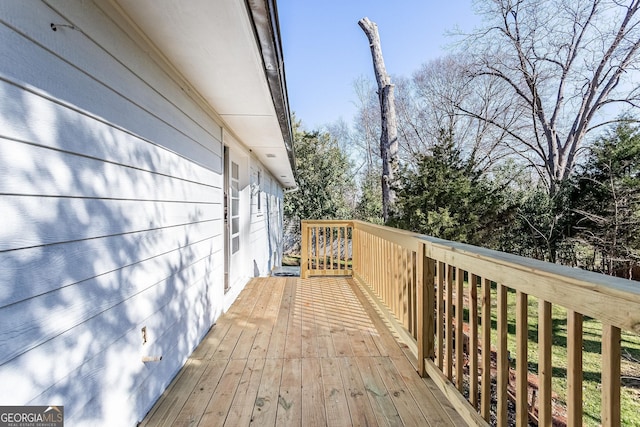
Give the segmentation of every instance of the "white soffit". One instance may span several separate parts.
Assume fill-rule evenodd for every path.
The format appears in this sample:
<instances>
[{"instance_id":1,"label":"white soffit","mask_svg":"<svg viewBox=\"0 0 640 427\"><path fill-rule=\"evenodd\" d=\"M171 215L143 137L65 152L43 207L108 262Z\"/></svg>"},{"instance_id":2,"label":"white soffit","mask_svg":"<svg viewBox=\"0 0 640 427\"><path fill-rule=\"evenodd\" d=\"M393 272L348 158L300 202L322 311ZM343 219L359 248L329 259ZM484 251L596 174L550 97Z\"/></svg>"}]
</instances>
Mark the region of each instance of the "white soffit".
<instances>
[{"instance_id":1,"label":"white soffit","mask_svg":"<svg viewBox=\"0 0 640 427\"><path fill-rule=\"evenodd\" d=\"M173 65L206 100L223 119L225 123L239 138L245 146L254 151L259 159L285 187L293 186L295 182L282 134L265 74L263 63L248 10L243 0L115 0L125 12Z\"/></svg>"}]
</instances>

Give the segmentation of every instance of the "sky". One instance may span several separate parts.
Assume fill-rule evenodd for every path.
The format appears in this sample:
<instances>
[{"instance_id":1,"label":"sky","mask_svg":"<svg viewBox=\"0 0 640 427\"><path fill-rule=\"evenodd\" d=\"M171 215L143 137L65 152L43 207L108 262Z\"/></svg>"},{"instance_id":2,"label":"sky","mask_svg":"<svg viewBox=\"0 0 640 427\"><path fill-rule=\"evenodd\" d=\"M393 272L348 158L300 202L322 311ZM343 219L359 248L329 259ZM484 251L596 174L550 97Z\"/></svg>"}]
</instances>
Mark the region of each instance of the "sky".
<instances>
[{"instance_id":1,"label":"sky","mask_svg":"<svg viewBox=\"0 0 640 427\"><path fill-rule=\"evenodd\" d=\"M277 4L284 53L285 69L290 109L308 130L317 130L340 119L350 123L356 112L356 96L353 85L358 78L365 77L375 82L372 59L366 35L357 23L362 17L367 17L377 24L386 68L390 75L409 77L428 61L447 54L456 39L446 35L457 28L467 32L479 25L480 19L474 14L471 0L279 0Z\"/></svg>"}]
</instances>

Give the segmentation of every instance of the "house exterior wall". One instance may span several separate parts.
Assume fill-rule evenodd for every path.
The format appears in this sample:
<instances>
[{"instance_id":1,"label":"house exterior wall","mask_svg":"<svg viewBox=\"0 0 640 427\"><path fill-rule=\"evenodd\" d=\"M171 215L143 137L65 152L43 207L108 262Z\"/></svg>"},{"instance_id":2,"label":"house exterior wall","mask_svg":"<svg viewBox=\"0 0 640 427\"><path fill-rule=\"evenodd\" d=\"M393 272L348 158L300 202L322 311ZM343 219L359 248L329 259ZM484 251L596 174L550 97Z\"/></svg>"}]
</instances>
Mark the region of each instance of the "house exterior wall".
<instances>
[{"instance_id":1,"label":"house exterior wall","mask_svg":"<svg viewBox=\"0 0 640 427\"><path fill-rule=\"evenodd\" d=\"M213 115L141 37L103 1L34 1L0 3L0 189L0 387L0 405L64 405L67 425L132 425L142 419L219 315L228 307L255 270L240 263L237 282L224 294L223 129ZM256 243L250 248L264 274L269 257L268 242L277 240L254 227L249 190L245 190L243 240ZM245 153L246 188L250 188L249 164L257 163ZM163 356L160 362L142 363L143 356ZM274 183L271 197L282 197L282 190Z\"/></svg>"},{"instance_id":2,"label":"house exterior wall","mask_svg":"<svg viewBox=\"0 0 640 427\"><path fill-rule=\"evenodd\" d=\"M282 260L283 212L283 190L277 183L274 177L258 163L253 163L251 170L251 179L252 195L251 202L250 247L255 249L251 255L253 263L254 276L268 276L273 268L281 265Z\"/></svg>"}]
</instances>

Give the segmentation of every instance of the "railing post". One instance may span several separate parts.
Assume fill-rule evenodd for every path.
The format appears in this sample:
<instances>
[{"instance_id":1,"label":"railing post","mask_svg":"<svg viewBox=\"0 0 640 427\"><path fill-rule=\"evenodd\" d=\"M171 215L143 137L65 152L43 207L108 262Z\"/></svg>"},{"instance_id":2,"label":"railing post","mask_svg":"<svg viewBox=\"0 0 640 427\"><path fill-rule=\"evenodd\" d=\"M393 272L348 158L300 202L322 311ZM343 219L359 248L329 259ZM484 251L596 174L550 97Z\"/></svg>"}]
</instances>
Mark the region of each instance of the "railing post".
<instances>
[{"instance_id":1,"label":"railing post","mask_svg":"<svg viewBox=\"0 0 640 427\"><path fill-rule=\"evenodd\" d=\"M418 361L418 372L422 377L426 377L425 358L432 358L434 353L434 298L435 262L431 259L426 257L426 243L419 243L417 253L417 290L416 294L417 304L417 339Z\"/></svg>"},{"instance_id":2,"label":"railing post","mask_svg":"<svg viewBox=\"0 0 640 427\"><path fill-rule=\"evenodd\" d=\"M620 395L621 381L620 377L621 373L621 329L604 323L603 327L602 340L602 409L601 407L602 426L607 427L619 427L621 424L621 404Z\"/></svg>"},{"instance_id":3,"label":"railing post","mask_svg":"<svg viewBox=\"0 0 640 427\"><path fill-rule=\"evenodd\" d=\"M351 237L351 249L352 275L354 276L359 273L360 261L360 246L359 235L356 231L356 224L352 221L350 221ZM349 240L346 238L346 245L345 252L348 252L348 244ZM347 232L348 234L349 229L348 227Z\"/></svg>"},{"instance_id":4,"label":"railing post","mask_svg":"<svg viewBox=\"0 0 640 427\"><path fill-rule=\"evenodd\" d=\"M308 237L308 226L305 221L301 221L301 248L300 269L301 267L300 276L302 278L307 278L309 266L308 264L309 260L308 244L309 246Z\"/></svg>"}]
</instances>

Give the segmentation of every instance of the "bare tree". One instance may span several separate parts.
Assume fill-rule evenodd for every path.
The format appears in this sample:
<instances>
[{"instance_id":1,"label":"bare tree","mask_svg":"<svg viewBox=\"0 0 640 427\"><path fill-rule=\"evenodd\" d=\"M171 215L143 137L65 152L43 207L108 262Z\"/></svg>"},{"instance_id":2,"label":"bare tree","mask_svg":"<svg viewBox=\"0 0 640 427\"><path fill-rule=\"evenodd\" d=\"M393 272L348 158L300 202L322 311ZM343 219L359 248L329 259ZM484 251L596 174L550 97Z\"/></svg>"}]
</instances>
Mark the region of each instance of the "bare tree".
<instances>
[{"instance_id":1,"label":"bare tree","mask_svg":"<svg viewBox=\"0 0 640 427\"><path fill-rule=\"evenodd\" d=\"M478 110L462 101L457 106L466 114L484 121L506 133L510 141L510 147L528 159L547 183L551 194L555 194L558 184L570 176L586 136L589 132L613 121L611 111L616 105L637 108L640 104L640 81L637 77L640 43L639 0L482 0L479 7L487 25L466 38L467 54L475 60L470 75L476 81L484 79L497 80L509 88L508 102L496 109Z\"/></svg>"},{"instance_id":2,"label":"bare tree","mask_svg":"<svg viewBox=\"0 0 640 427\"><path fill-rule=\"evenodd\" d=\"M384 63L377 26L366 17L357 22L365 33L369 41L378 88L378 94L380 102L381 116L381 125L380 150L382 161L382 182L383 218L386 223L395 201L395 193L393 189L398 167L398 150L397 125L394 98L394 89Z\"/></svg>"},{"instance_id":3,"label":"bare tree","mask_svg":"<svg viewBox=\"0 0 640 427\"><path fill-rule=\"evenodd\" d=\"M502 143L507 135L504 131L482 120L459 111L459 105L463 104L469 109L486 118L502 110L501 104L505 102L506 92L504 85L499 82L486 80L469 83L468 67L463 57L457 56L447 56L424 63L413 75L411 80L414 103L418 112L415 123L411 125L411 129L417 132L421 125L423 135L418 142L434 141L441 136L443 131L453 134L456 144L465 156L483 170L487 170L512 153L504 149Z\"/></svg>"},{"instance_id":4,"label":"bare tree","mask_svg":"<svg viewBox=\"0 0 640 427\"><path fill-rule=\"evenodd\" d=\"M375 83L363 76L361 76L353 82L354 91L357 97L357 105L358 110L356 118L354 120L354 134L353 141L354 147L361 151L364 162L364 172L368 173L379 167L380 159L379 139L380 133L380 110L378 98L376 94Z\"/></svg>"}]
</instances>

